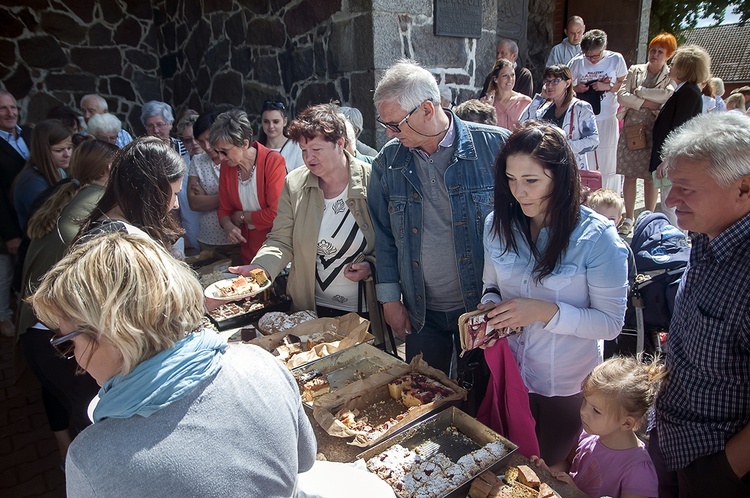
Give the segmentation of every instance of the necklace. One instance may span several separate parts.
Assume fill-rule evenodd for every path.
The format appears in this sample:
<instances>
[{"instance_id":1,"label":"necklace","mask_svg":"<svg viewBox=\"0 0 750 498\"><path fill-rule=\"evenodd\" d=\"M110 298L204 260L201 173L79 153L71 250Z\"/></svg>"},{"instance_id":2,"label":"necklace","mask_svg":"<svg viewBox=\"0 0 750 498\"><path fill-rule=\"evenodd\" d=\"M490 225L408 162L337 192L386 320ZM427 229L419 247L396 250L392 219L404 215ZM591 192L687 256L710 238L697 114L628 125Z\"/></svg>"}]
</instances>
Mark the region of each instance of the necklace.
<instances>
[{"instance_id":1,"label":"necklace","mask_svg":"<svg viewBox=\"0 0 750 498\"><path fill-rule=\"evenodd\" d=\"M237 169L238 173L238 179L240 183L245 184L249 183L252 179L257 165L256 161L254 161L249 174L248 178L245 180L242 179L242 174L241 176L242 171L239 165Z\"/></svg>"}]
</instances>

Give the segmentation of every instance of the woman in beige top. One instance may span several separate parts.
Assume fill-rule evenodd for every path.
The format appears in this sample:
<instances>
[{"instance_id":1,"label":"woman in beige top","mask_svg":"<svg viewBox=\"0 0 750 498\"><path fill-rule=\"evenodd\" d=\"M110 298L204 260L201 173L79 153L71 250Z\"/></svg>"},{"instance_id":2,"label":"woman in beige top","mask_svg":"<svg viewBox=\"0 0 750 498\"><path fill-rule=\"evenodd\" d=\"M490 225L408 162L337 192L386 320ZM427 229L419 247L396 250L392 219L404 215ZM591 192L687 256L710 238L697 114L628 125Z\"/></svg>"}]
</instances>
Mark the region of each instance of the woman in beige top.
<instances>
[{"instance_id":1,"label":"woman in beige top","mask_svg":"<svg viewBox=\"0 0 750 498\"><path fill-rule=\"evenodd\" d=\"M515 83L515 75L513 63L505 59L498 59L490 75L488 86L483 93L482 99L495 107L497 115L497 126L513 131L517 128L521 114L527 106L531 103L531 99L526 95L513 91L513 87Z\"/></svg>"},{"instance_id":2,"label":"woman in beige top","mask_svg":"<svg viewBox=\"0 0 750 498\"><path fill-rule=\"evenodd\" d=\"M649 45L649 62L645 64L637 64L630 67L625 80L617 94L618 103L622 106L617 115L618 119L624 119L623 131L620 135L617 148L617 173L624 175L623 195L625 206L625 216L618 230L621 235L628 235L633 229L637 178L644 180L644 192L645 208L651 211L655 209L657 197L649 167L653 136L653 126L660 109L673 92L673 87L670 82L669 69L666 62L676 50L677 44L675 37L667 33L661 33L652 39ZM633 150L627 146L627 131L630 127L640 127L643 131L646 145L642 148Z\"/></svg>"}]
</instances>

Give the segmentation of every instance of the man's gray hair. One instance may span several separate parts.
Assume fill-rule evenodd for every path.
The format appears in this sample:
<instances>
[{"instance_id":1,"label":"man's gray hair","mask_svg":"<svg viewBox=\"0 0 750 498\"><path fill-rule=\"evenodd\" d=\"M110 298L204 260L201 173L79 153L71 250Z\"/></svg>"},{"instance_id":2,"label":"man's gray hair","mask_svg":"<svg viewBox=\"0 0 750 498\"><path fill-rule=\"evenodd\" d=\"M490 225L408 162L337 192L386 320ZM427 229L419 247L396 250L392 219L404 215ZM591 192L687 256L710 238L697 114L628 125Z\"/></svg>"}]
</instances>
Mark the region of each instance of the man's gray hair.
<instances>
[{"instance_id":1,"label":"man's gray hair","mask_svg":"<svg viewBox=\"0 0 750 498\"><path fill-rule=\"evenodd\" d=\"M174 119L171 106L163 102L153 100L145 103L143 106L141 116L141 123L145 126L147 118L148 119L155 116L160 116L164 118L167 124L173 123Z\"/></svg>"},{"instance_id":2,"label":"man's gray hair","mask_svg":"<svg viewBox=\"0 0 750 498\"><path fill-rule=\"evenodd\" d=\"M395 101L403 110L410 111L429 99L436 107L440 107L440 93L434 75L422 67L415 61L408 59L400 59L397 63L390 67L379 82L374 93L374 103L377 109L382 102Z\"/></svg>"},{"instance_id":3,"label":"man's gray hair","mask_svg":"<svg viewBox=\"0 0 750 498\"><path fill-rule=\"evenodd\" d=\"M243 146L245 139L252 143L253 135L252 127L246 112L239 109L233 109L220 114L216 119L210 129L209 136L209 142L213 146L219 141L224 141L235 146Z\"/></svg>"},{"instance_id":4,"label":"man's gray hair","mask_svg":"<svg viewBox=\"0 0 750 498\"><path fill-rule=\"evenodd\" d=\"M738 179L750 173L750 117L736 112L705 113L697 116L673 131L667 138L661 151L667 170L681 159L686 159L708 163L708 172L721 187L726 187Z\"/></svg>"},{"instance_id":5,"label":"man's gray hair","mask_svg":"<svg viewBox=\"0 0 750 498\"><path fill-rule=\"evenodd\" d=\"M100 113L108 112L108 103L104 98L97 94L87 94L82 97L80 103L80 108L83 108L84 104L87 100L93 100L96 104L98 108Z\"/></svg>"},{"instance_id":6,"label":"man's gray hair","mask_svg":"<svg viewBox=\"0 0 750 498\"><path fill-rule=\"evenodd\" d=\"M514 40L507 38L501 38L498 43L498 48L502 45L506 45L509 49L512 54L517 55L518 55L519 51L519 49L518 45Z\"/></svg>"},{"instance_id":7,"label":"man's gray hair","mask_svg":"<svg viewBox=\"0 0 750 498\"><path fill-rule=\"evenodd\" d=\"M607 46L607 34L603 30L597 29L592 29L592 30L585 32L581 40L581 51L586 52L592 50L604 50Z\"/></svg>"},{"instance_id":8,"label":"man's gray hair","mask_svg":"<svg viewBox=\"0 0 750 498\"><path fill-rule=\"evenodd\" d=\"M89 134L94 135L101 132L102 133L112 132L119 133L122 128L122 123L117 117L110 113L105 113L101 114L95 114L88 121L87 126Z\"/></svg>"}]
</instances>

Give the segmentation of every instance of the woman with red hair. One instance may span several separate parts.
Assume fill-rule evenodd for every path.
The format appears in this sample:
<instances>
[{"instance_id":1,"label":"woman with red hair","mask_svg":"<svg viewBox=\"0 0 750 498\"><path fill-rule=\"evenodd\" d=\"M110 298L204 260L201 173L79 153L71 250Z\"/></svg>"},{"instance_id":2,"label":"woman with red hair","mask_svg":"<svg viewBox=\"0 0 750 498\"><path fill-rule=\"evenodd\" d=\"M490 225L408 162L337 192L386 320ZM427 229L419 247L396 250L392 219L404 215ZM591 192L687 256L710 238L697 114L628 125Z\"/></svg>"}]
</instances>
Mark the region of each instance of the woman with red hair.
<instances>
[{"instance_id":1,"label":"woman with red hair","mask_svg":"<svg viewBox=\"0 0 750 498\"><path fill-rule=\"evenodd\" d=\"M636 183L639 178L643 180L645 206L647 210L654 211L657 200L657 191L654 185L649 167L653 138L653 125L662 106L673 93L674 88L670 82L668 60L677 49L677 42L674 36L668 33L660 33L653 38L649 44L648 63L631 65L625 80L617 94L617 100L622 107L618 113L618 119L624 120L623 131L620 135L617 148L617 173L624 175L623 195L625 206L625 216L619 227L620 235L627 235L633 230Z\"/></svg>"}]
</instances>

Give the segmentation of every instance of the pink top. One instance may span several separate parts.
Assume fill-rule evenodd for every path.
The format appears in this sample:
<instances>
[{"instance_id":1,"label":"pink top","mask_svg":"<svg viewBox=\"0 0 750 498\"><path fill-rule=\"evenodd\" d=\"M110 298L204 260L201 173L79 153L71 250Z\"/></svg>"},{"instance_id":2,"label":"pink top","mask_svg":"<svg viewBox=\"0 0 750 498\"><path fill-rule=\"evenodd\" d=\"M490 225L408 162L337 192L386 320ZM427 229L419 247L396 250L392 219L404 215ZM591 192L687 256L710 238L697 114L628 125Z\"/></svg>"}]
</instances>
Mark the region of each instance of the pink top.
<instances>
[{"instance_id":1,"label":"pink top","mask_svg":"<svg viewBox=\"0 0 750 498\"><path fill-rule=\"evenodd\" d=\"M506 108L501 105L497 96L495 98L493 104L496 110L497 116L497 126L513 131L514 131L519 122L520 116L532 100L526 95L515 92Z\"/></svg>"},{"instance_id":2,"label":"pink top","mask_svg":"<svg viewBox=\"0 0 750 498\"><path fill-rule=\"evenodd\" d=\"M658 482L654 465L645 447L641 445L635 448L624 450L611 450L599 442L599 436L590 435L583 431L580 437L576 453L569 472L578 488L591 497L609 496L613 498L617 498L624 494L652 497L658 497Z\"/></svg>"}]
</instances>

